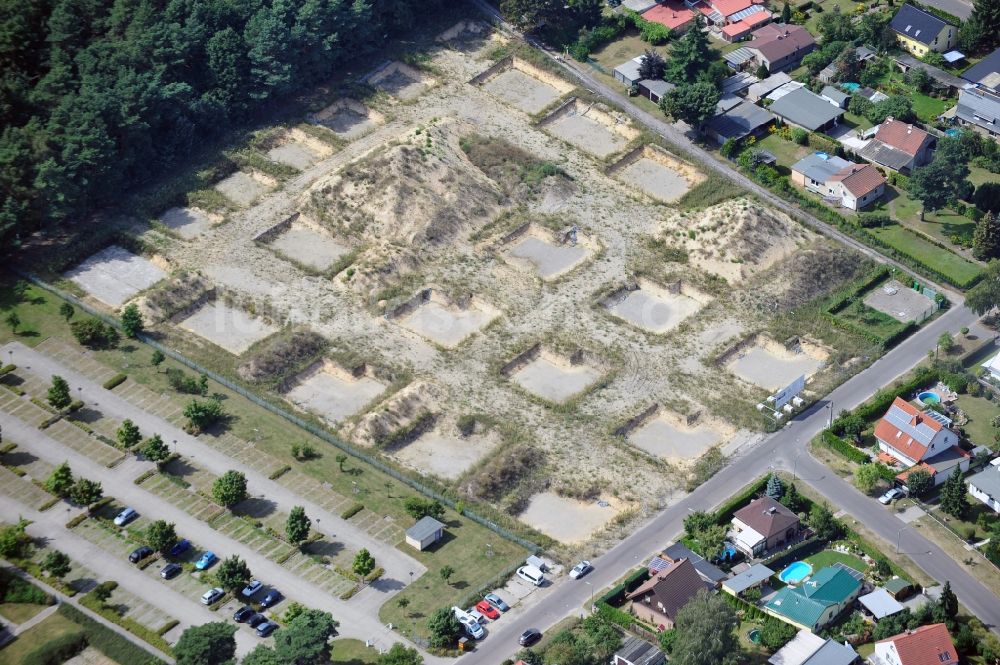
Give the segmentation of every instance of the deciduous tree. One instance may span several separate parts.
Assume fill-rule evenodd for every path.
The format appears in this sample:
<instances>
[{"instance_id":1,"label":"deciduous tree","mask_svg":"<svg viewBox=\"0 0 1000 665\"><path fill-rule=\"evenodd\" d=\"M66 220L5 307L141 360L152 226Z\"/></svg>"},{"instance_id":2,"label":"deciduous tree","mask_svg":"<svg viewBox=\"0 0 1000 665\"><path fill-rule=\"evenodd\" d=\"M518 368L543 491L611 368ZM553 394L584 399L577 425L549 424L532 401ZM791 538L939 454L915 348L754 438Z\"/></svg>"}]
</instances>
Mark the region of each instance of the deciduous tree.
<instances>
[{"instance_id":1,"label":"deciduous tree","mask_svg":"<svg viewBox=\"0 0 1000 665\"><path fill-rule=\"evenodd\" d=\"M424 661L419 652L414 648L407 647L401 643L396 642L388 651L378 657L377 661L377 665L422 665Z\"/></svg>"},{"instance_id":2,"label":"deciduous tree","mask_svg":"<svg viewBox=\"0 0 1000 665\"><path fill-rule=\"evenodd\" d=\"M60 306L59 310L59 314L63 317L65 321L69 322L72 318L75 312L74 308L71 304L67 302L63 302Z\"/></svg>"},{"instance_id":3,"label":"deciduous tree","mask_svg":"<svg viewBox=\"0 0 1000 665\"><path fill-rule=\"evenodd\" d=\"M70 490L69 497L72 502L78 505L89 507L101 500L103 496L103 490L100 482L83 478L79 478L75 483Z\"/></svg>"},{"instance_id":4,"label":"deciduous tree","mask_svg":"<svg viewBox=\"0 0 1000 665\"><path fill-rule=\"evenodd\" d=\"M454 648L463 632L462 625L449 607L437 609L430 617L428 621L428 627L430 635L430 646L438 648Z\"/></svg>"},{"instance_id":5,"label":"deciduous tree","mask_svg":"<svg viewBox=\"0 0 1000 665\"><path fill-rule=\"evenodd\" d=\"M699 128L709 119L714 116L720 96L719 90L712 84L700 83L682 84L671 90L661 99L660 106L664 113L677 120L683 121L694 128Z\"/></svg>"},{"instance_id":6,"label":"deciduous tree","mask_svg":"<svg viewBox=\"0 0 1000 665\"><path fill-rule=\"evenodd\" d=\"M51 386L48 390L47 397L48 403L54 408L60 410L64 409L70 405L72 401L69 384L61 376L53 375Z\"/></svg>"},{"instance_id":7,"label":"deciduous tree","mask_svg":"<svg viewBox=\"0 0 1000 665\"><path fill-rule=\"evenodd\" d=\"M144 323L143 318L136 304L131 303L122 310L120 318L120 322L123 331L127 337L134 339L144 330Z\"/></svg>"},{"instance_id":8,"label":"deciduous tree","mask_svg":"<svg viewBox=\"0 0 1000 665\"><path fill-rule=\"evenodd\" d=\"M72 563L68 555L58 550L52 550L46 554L40 565L41 569L56 579L61 579L69 573L72 567Z\"/></svg>"},{"instance_id":9,"label":"deciduous tree","mask_svg":"<svg viewBox=\"0 0 1000 665\"><path fill-rule=\"evenodd\" d=\"M862 464L855 472L855 484L862 492L870 494L878 485L882 479L882 475L877 464Z\"/></svg>"},{"instance_id":10,"label":"deciduous tree","mask_svg":"<svg viewBox=\"0 0 1000 665\"><path fill-rule=\"evenodd\" d=\"M159 434L154 434L143 443L141 450L143 457L150 461L159 464L167 459L170 455L170 449Z\"/></svg>"},{"instance_id":11,"label":"deciduous tree","mask_svg":"<svg viewBox=\"0 0 1000 665\"><path fill-rule=\"evenodd\" d=\"M365 577L375 570L376 566L375 558L371 554L366 548L362 548L355 556L352 563L352 570L359 578L362 583Z\"/></svg>"},{"instance_id":12,"label":"deciduous tree","mask_svg":"<svg viewBox=\"0 0 1000 665\"><path fill-rule=\"evenodd\" d=\"M973 242L972 247L975 258L985 260L1000 258L1000 217L991 212L987 212L976 225L973 235Z\"/></svg>"},{"instance_id":13,"label":"deciduous tree","mask_svg":"<svg viewBox=\"0 0 1000 665\"><path fill-rule=\"evenodd\" d=\"M173 654L177 665L230 665L235 662L236 643L234 636L238 626L223 622L213 622L197 626L193 626L184 631L173 650Z\"/></svg>"},{"instance_id":14,"label":"deciduous tree","mask_svg":"<svg viewBox=\"0 0 1000 665\"><path fill-rule=\"evenodd\" d=\"M291 510L287 519L286 524L285 531L287 539L292 543L297 545L306 540L309 536L311 525L311 521L305 512L304 507L300 506L294 506Z\"/></svg>"},{"instance_id":15,"label":"deciduous tree","mask_svg":"<svg viewBox=\"0 0 1000 665\"><path fill-rule=\"evenodd\" d=\"M52 471L45 482L45 487L47 491L62 498L68 498L74 484L74 477L68 462L63 462Z\"/></svg>"},{"instance_id":16,"label":"deciduous tree","mask_svg":"<svg viewBox=\"0 0 1000 665\"><path fill-rule=\"evenodd\" d=\"M212 491L213 497L219 504L229 508L244 500L248 497L246 476L243 473L235 470L229 470L214 481Z\"/></svg>"},{"instance_id":17,"label":"deciduous tree","mask_svg":"<svg viewBox=\"0 0 1000 665\"><path fill-rule=\"evenodd\" d=\"M221 562L215 574L220 586L228 591L232 592L245 586L250 580L252 576L250 569L244 560L237 555L232 555Z\"/></svg>"},{"instance_id":18,"label":"deciduous tree","mask_svg":"<svg viewBox=\"0 0 1000 665\"><path fill-rule=\"evenodd\" d=\"M677 636L673 648L671 662L680 665L735 665L739 662L742 650L735 630L739 623L733 610L721 597L711 594L701 589L691 600L678 611L675 626Z\"/></svg>"},{"instance_id":19,"label":"deciduous tree","mask_svg":"<svg viewBox=\"0 0 1000 665\"><path fill-rule=\"evenodd\" d=\"M906 486L910 495L918 498L923 496L933 488L933 478L929 473L921 469L909 472L906 481Z\"/></svg>"},{"instance_id":20,"label":"deciduous tree","mask_svg":"<svg viewBox=\"0 0 1000 665\"><path fill-rule=\"evenodd\" d=\"M162 553L168 552L178 540L174 524L166 522L165 520L156 520L147 527L145 534L145 543L153 549Z\"/></svg>"},{"instance_id":21,"label":"deciduous tree","mask_svg":"<svg viewBox=\"0 0 1000 665\"><path fill-rule=\"evenodd\" d=\"M130 449L139 443L142 439L141 431L138 426L133 423L130 419L124 419L116 432L116 438L119 446L126 449Z\"/></svg>"}]
</instances>

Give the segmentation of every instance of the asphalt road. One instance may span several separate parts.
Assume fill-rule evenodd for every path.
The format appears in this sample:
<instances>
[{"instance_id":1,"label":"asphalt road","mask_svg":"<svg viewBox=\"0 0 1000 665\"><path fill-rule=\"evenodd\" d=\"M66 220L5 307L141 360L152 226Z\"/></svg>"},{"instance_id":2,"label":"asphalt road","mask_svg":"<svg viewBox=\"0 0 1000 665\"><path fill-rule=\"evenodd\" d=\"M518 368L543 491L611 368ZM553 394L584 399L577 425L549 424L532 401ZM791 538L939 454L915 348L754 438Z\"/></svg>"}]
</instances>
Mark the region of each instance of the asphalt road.
<instances>
[{"instance_id":1,"label":"asphalt road","mask_svg":"<svg viewBox=\"0 0 1000 665\"><path fill-rule=\"evenodd\" d=\"M923 0L924 4L931 6L949 13L963 20L968 19L972 12L973 7L971 2L967 2L963 0Z\"/></svg>"}]
</instances>

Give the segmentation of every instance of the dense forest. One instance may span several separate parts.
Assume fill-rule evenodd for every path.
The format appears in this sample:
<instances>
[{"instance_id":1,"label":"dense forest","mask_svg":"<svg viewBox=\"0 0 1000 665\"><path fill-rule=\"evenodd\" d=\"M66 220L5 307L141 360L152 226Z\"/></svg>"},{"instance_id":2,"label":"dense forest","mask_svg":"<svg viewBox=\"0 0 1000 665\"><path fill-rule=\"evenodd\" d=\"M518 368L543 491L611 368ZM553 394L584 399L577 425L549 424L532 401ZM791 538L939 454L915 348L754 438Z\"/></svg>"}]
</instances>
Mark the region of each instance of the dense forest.
<instances>
[{"instance_id":1,"label":"dense forest","mask_svg":"<svg viewBox=\"0 0 1000 665\"><path fill-rule=\"evenodd\" d=\"M372 51L413 26L421 17L444 8L450 0L0 0L0 219L0 248L46 223L76 219L184 163L194 148L234 127L247 124L292 93L331 78L347 60Z\"/></svg>"}]
</instances>

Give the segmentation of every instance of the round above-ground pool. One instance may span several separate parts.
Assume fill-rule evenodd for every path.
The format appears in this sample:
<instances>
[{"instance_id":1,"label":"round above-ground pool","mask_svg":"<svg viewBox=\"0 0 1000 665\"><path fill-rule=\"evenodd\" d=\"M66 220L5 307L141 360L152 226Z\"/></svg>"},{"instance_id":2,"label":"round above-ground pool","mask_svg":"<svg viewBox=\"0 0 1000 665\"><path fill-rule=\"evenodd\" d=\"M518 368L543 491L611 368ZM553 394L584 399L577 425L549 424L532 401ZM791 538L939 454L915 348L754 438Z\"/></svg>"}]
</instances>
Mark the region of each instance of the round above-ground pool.
<instances>
[{"instance_id":1,"label":"round above-ground pool","mask_svg":"<svg viewBox=\"0 0 1000 665\"><path fill-rule=\"evenodd\" d=\"M747 636L750 641L755 644L760 644L761 641L760 630L755 628L748 632Z\"/></svg>"},{"instance_id":2,"label":"round above-ground pool","mask_svg":"<svg viewBox=\"0 0 1000 665\"><path fill-rule=\"evenodd\" d=\"M918 401L922 404L927 405L935 405L941 403L941 398L939 394L933 391L927 391L919 392L917 396Z\"/></svg>"},{"instance_id":3,"label":"round above-ground pool","mask_svg":"<svg viewBox=\"0 0 1000 665\"><path fill-rule=\"evenodd\" d=\"M804 561L796 561L785 568L778 576L781 581L787 584L800 582L807 577L812 574L813 570L812 566L808 563Z\"/></svg>"}]
</instances>

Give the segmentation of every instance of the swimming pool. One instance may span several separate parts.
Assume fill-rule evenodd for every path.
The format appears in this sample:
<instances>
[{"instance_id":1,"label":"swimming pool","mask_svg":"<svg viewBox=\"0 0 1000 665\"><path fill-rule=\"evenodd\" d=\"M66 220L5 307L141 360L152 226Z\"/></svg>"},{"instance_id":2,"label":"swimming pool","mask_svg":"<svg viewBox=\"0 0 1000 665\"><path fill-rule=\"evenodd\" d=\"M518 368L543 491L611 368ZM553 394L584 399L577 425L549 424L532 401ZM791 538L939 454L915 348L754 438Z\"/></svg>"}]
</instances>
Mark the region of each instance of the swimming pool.
<instances>
[{"instance_id":1,"label":"swimming pool","mask_svg":"<svg viewBox=\"0 0 1000 665\"><path fill-rule=\"evenodd\" d=\"M933 391L924 391L918 394L917 399L921 404L930 405L941 404L941 398L939 394Z\"/></svg>"},{"instance_id":2,"label":"swimming pool","mask_svg":"<svg viewBox=\"0 0 1000 665\"><path fill-rule=\"evenodd\" d=\"M779 578L782 582L789 583L796 583L801 581L813 573L813 567L808 563L804 561L796 561L788 566L779 574Z\"/></svg>"}]
</instances>

